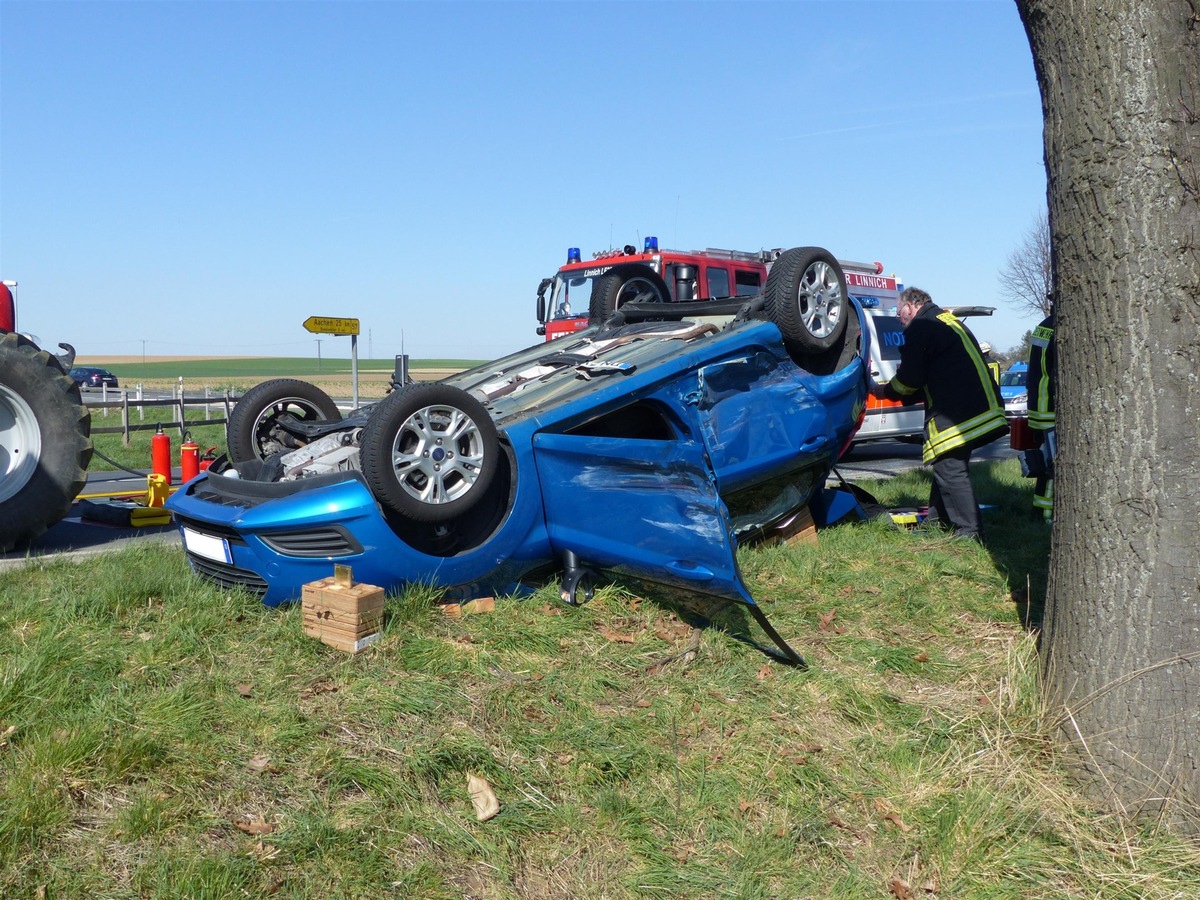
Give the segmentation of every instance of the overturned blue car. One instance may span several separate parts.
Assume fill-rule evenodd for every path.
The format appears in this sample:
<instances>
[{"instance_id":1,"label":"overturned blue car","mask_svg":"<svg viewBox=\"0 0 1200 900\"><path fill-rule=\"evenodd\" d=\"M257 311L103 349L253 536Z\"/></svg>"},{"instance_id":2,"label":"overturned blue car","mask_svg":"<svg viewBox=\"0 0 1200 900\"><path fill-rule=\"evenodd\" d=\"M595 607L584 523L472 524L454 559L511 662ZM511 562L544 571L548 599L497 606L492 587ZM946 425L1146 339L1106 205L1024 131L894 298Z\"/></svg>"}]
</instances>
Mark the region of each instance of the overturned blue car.
<instances>
[{"instance_id":1,"label":"overturned blue car","mask_svg":"<svg viewBox=\"0 0 1200 900\"><path fill-rule=\"evenodd\" d=\"M227 455L169 499L192 569L204 579L257 592L268 606L299 598L303 584L329 576L335 563L351 565L355 579L393 590L411 582L438 585L453 599L514 593L559 577L566 602L583 602L599 577L630 578L743 605L790 660L802 661L768 624L742 580L735 555L737 545L784 530L808 507L819 524L847 512L846 503L824 488L827 476L861 420L867 392L869 350L861 311L848 294L840 265L827 251L809 246L779 253L761 295L694 302L664 302L649 269L615 290L618 310L602 324L433 383L398 383L384 399L343 417L328 396L313 385L290 378L264 382L241 398L229 420Z\"/></svg>"}]
</instances>

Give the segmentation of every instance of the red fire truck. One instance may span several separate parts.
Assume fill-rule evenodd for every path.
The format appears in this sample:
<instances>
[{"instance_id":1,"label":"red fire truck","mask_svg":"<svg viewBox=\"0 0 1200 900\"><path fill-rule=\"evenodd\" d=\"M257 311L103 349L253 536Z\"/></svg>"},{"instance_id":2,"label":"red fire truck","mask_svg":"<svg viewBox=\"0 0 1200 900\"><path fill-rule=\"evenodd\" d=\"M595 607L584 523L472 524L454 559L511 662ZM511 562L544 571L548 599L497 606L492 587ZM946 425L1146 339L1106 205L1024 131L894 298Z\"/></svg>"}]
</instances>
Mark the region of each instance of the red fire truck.
<instances>
[{"instance_id":1,"label":"red fire truck","mask_svg":"<svg viewBox=\"0 0 1200 900\"><path fill-rule=\"evenodd\" d=\"M685 251L660 249L657 237L646 237L641 251L632 245L596 253L592 259L583 260L579 248L569 248L566 262L552 278L543 279L537 292L538 332L550 340L587 328L590 318L604 319L629 299L654 299L665 302L756 295L763 289L768 265L780 254L779 250L750 252L716 249ZM668 295L663 297L664 284Z\"/></svg>"}]
</instances>

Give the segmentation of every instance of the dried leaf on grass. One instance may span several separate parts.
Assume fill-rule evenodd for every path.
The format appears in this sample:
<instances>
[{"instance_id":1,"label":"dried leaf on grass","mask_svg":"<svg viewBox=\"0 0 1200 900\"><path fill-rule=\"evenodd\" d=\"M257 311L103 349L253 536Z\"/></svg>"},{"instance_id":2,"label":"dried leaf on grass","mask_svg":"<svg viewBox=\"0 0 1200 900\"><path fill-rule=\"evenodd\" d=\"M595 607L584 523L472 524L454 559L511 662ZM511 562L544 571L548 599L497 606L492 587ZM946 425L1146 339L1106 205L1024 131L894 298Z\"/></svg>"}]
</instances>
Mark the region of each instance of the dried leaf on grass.
<instances>
[{"instance_id":1,"label":"dried leaf on grass","mask_svg":"<svg viewBox=\"0 0 1200 900\"><path fill-rule=\"evenodd\" d=\"M247 763L247 768L254 773L261 773L270 769L271 765L271 759L264 755L258 755L251 758Z\"/></svg>"},{"instance_id":2,"label":"dried leaf on grass","mask_svg":"<svg viewBox=\"0 0 1200 900\"><path fill-rule=\"evenodd\" d=\"M310 697L322 693L337 693L339 688L333 681L324 680L319 681L300 691L300 697Z\"/></svg>"},{"instance_id":3,"label":"dried leaf on grass","mask_svg":"<svg viewBox=\"0 0 1200 900\"><path fill-rule=\"evenodd\" d=\"M828 822L835 827L848 832L860 840L865 840L865 836L862 831L847 823L835 814L828 815Z\"/></svg>"},{"instance_id":4,"label":"dried leaf on grass","mask_svg":"<svg viewBox=\"0 0 1200 900\"><path fill-rule=\"evenodd\" d=\"M654 625L654 631L657 637L669 644L674 644L683 638L689 636L693 630L692 626L680 620L673 614L665 618L659 618Z\"/></svg>"},{"instance_id":5,"label":"dried leaf on grass","mask_svg":"<svg viewBox=\"0 0 1200 900\"><path fill-rule=\"evenodd\" d=\"M914 895L909 885L905 882L898 879L894 879L889 883L888 892L898 900L914 900Z\"/></svg>"},{"instance_id":6,"label":"dried leaf on grass","mask_svg":"<svg viewBox=\"0 0 1200 900\"><path fill-rule=\"evenodd\" d=\"M241 683L236 686L237 693L244 698L248 698L252 697L253 685L246 683Z\"/></svg>"},{"instance_id":7,"label":"dried leaf on grass","mask_svg":"<svg viewBox=\"0 0 1200 900\"><path fill-rule=\"evenodd\" d=\"M833 626L832 624L837 616L836 610L831 610L827 613L818 613L819 624L818 629L822 632L830 632L840 635L846 633L846 629L840 626Z\"/></svg>"},{"instance_id":8,"label":"dried leaf on grass","mask_svg":"<svg viewBox=\"0 0 1200 900\"><path fill-rule=\"evenodd\" d=\"M627 643L631 644L636 642L637 636L633 634L625 632L619 632L613 629L606 627L601 627L598 632L605 638L611 642L620 643Z\"/></svg>"},{"instance_id":9,"label":"dried leaf on grass","mask_svg":"<svg viewBox=\"0 0 1200 900\"><path fill-rule=\"evenodd\" d=\"M1 732L0 733L0 748L4 747L8 745L8 740L17 730L17 725L10 725Z\"/></svg>"},{"instance_id":10,"label":"dried leaf on grass","mask_svg":"<svg viewBox=\"0 0 1200 900\"><path fill-rule=\"evenodd\" d=\"M498 800L490 784L484 779L468 772L467 781L467 787L474 807L477 820L481 822L488 821L499 813L500 807Z\"/></svg>"},{"instance_id":11,"label":"dried leaf on grass","mask_svg":"<svg viewBox=\"0 0 1200 900\"><path fill-rule=\"evenodd\" d=\"M248 822L234 822L235 826L240 830L249 835L259 835L272 833L276 830L276 826L266 821L261 813L256 818L252 819Z\"/></svg>"},{"instance_id":12,"label":"dried leaf on grass","mask_svg":"<svg viewBox=\"0 0 1200 900\"><path fill-rule=\"evenodd\" d=\"M899 813L889 804L882 798L876 798L874 802L876 809L884 820L889 822L897 827L903 832L907 832L912 830L910 826L905 823Z\"/></svg>"}]
</instances>

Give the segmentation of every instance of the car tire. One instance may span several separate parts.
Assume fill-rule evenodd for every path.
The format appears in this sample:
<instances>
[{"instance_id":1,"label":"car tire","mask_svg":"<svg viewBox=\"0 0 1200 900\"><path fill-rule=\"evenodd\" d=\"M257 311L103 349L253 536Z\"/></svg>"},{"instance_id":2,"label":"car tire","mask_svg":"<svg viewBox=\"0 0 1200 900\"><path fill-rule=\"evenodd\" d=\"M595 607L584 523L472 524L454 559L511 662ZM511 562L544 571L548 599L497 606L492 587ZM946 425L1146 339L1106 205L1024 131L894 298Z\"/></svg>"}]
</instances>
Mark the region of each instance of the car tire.
<instances>
[{"instance_id":1,"label":"car tire","mask_svg":"<svg viewBox=\"0 0 1200 900\"><path fill-rule=\"evenodd\" d=\"M823 353L836 345L845 329L847 318L853 314L842 268L828 251L818 247L803 247L786 250L772 265L764 291L766 313L779 329L789 350L800 355Z\"/></svg>"},{"instance_id":2,"label":"car tire","mask_svg":"<svg viewBox=\"0 0 1200 900\"><path fill-rule=\"evenodd\" d=\"M226 432L229 459L235 464L255 459L264 460L277 453L294 448L282 442L275 433L276 421L285 414L305 422L328 421L341 421L342 415L336 405L326 392L314 385L295 379L274 379L255 386L239 399L230 414Z\"/></svg>"},{"instance_id":3,"label":"car tire","mask_svg":"<svg viewBox=\"0 0 1200 900\"><path fill-rule=\"evenodd\" d=\"M375 498L390 512L414 522L444 523L463 515L484 497L496 473L500 449L497 428L484 406L468 393L448 385L427 383L404 386L376 405L364 427L360 441L360 459L363 475Z\"/></svg>"},{"instance_id":4,"label":"car tire","mask_svg":"<svg viewBox=\"0 0 1200 900\"><path fill-rule=\"evenodd\" d=\"M86 470L93 452L90 415L81 398L79 387L53 356L16 332L0 335L0 540L0 553L33 540L65 516L86 481Z\"/></svg>"},{"instance_id":5,"label":"car tire","mask_svg":"<svg viewBox=\"0 0 1200 900\"><path fill-rule=\"evenodd\" d=\"M671 297L665 281L649 267L641 265L630 265L616 268L594 280L589 307L589 318L592 324L603 322L627 302L670 302Z\"/></svg>"}]
</instances>

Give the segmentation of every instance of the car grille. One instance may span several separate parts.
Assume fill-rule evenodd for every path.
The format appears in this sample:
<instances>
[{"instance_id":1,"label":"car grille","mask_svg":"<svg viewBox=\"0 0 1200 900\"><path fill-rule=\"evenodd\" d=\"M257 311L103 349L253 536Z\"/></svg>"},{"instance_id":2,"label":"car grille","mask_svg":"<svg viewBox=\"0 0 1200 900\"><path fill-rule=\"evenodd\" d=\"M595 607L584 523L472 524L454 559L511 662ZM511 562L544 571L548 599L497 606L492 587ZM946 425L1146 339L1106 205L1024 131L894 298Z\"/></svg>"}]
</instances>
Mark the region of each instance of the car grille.
<instances>
[{"instance_id":1,"label":"car grille","mask_svg":"<svg viewBox=\"0 0 1200 900\"><path fill-rule=\"evenodd\" d=\"M266 498L254 498L241 495L231 495L225 492L214 489L211 482L207 479L193 489L192 494L196 499L219 505L242 508L250 508L264 502Z\"/></svg>"},{"instance_id":2,"label":"car grille","mask_svg":"<svg viewBox=\"0 0 1200 900\"><path fill-rule=\"evenodd\" d=\"M187 557L192 570L200 577L212 582L224 589L241 588L261 598L267 593L268 586L264 579L253 572L188 553Z\"/></svg>"},{"instance_id":3,"label":"car grille","mask_svg":"<svg viewBox=\"0 0 1200 900\"><path fill-rule=\"evenodd\" d=\"M286 556L316 558L338 557L363 553L363 546L342 526L334 526L325 528L311 529L305 531L260 533L256 535L262 542L276 552Z\"/></svg>"}]
</instances>

